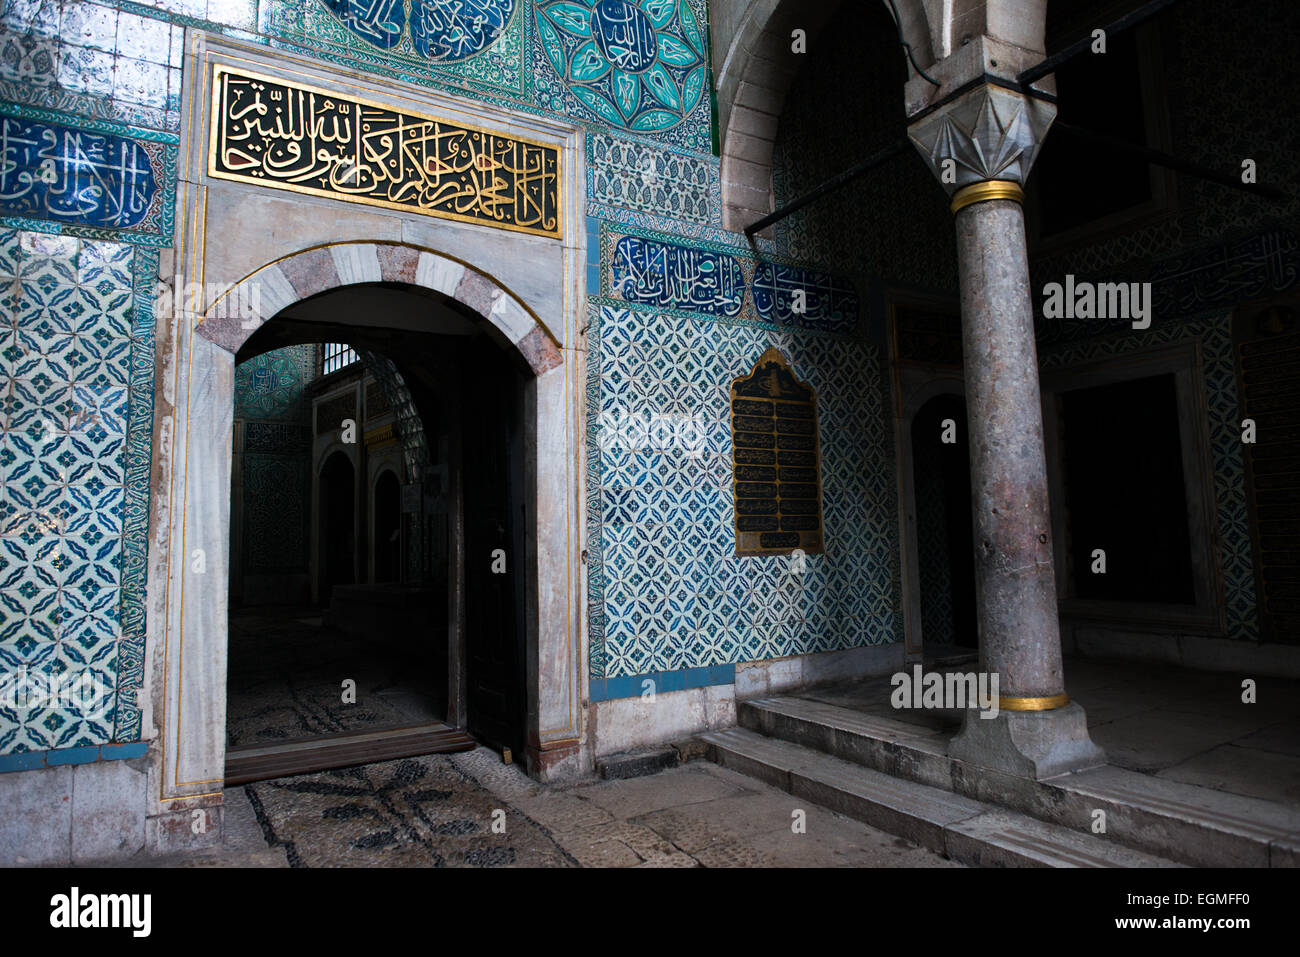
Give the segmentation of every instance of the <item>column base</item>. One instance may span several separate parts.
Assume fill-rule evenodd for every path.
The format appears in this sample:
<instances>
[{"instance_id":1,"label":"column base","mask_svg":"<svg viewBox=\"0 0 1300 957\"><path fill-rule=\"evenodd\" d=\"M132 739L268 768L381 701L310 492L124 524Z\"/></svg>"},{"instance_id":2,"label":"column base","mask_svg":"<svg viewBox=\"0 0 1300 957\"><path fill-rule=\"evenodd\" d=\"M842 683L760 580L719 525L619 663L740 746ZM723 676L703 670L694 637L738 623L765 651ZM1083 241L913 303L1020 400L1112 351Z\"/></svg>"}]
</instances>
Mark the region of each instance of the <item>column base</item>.
<instances>
[{"instance_id":1,"label":"column base","mask_svg":"<svg viewBox=\"0 0 1300 957\"><path fill-rule=\"evenodd\" d=\"M967 710L961 732L950 742L949 757L962 763L1036 780L1106 764L1104 751L1090 740L1084 709L1075 702L1058 709L1030 712L1002 710L992 719L981 718L978 711Z\"/></svg>"}]
</instances>

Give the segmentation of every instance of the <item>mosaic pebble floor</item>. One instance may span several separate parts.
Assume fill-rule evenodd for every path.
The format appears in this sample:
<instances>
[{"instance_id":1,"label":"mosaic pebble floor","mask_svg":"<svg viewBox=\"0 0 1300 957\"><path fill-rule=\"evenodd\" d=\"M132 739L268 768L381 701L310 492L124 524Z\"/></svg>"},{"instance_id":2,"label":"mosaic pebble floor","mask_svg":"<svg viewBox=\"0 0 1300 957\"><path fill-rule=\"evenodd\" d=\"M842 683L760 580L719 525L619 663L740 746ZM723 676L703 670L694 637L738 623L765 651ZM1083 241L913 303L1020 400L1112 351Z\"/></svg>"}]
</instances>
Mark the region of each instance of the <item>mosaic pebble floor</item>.
<instances>
[{"instance_id":1,"label":"mosaic pebble floor","mask_svg":"<svg viewBox=\"0 0 1300 957\"><path fill-rule=\"evenodd\" d=\"M432 755L247 785L242 791L254 810L268 846L283 848L290 867L570 867L577 863L541 825L518 813L507 813L505 833L494 832L492 815L503 803L445 756Z\"/></svg>"}]
</instances>

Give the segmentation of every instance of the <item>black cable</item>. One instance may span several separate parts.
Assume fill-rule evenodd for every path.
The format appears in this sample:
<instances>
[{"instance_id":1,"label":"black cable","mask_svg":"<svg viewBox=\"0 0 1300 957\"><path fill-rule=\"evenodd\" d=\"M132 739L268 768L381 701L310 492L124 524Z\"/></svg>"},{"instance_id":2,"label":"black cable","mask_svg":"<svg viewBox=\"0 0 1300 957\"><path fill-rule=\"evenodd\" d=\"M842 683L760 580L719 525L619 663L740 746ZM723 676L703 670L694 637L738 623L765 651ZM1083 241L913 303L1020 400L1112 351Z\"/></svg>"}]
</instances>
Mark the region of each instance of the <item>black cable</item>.
<instances>
[{"instance_id":1,"label":"black cable","mask_svg":"<svg viewBox=\"0 0 1300 957\"><path fill-rule=\"evenodd\" d=\"M899 42L903 47L909 61L917 74L936 87L941 87L941 83L935 80L919 67L914 57L911 46L904 38L900 18L893 0L888 1L896 26Z\"/></svg>"}]
</instances>

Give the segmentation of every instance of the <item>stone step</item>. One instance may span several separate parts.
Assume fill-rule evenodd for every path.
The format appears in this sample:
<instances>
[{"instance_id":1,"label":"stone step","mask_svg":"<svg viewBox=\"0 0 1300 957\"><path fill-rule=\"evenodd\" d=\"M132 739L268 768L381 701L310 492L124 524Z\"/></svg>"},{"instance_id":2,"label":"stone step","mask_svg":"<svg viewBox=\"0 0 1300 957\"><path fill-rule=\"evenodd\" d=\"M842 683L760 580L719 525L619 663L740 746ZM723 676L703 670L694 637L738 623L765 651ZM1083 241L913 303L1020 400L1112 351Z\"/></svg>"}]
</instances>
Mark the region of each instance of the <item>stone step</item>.
<instances>
[{"instance_id":1,"label":"stone step","mask_svg":"<svg viewBox=\"0 0 1300 957\"><path fill-rule=\"evenodd\" d=\"M871 770L1012 809L1066 829L1090 828L1098 810L1103 811L1110 840L1157 856L1199 866L1296 866L1300 845L1300 808L1172 781L1110 765L1033 782L980 768L970 768L949 758L947 733L893 718L797 697L771 697L740 702L737 717L741 727L784 741L795 743Z\"/></svg>"},{"instance_id":2,"label":"stone step","mask_svg":"<svg viewBox=\"0 0 1300 957\"><path fill-rule=\"evenodd\" d=\"M665 747L617 753L596 759L595 768L598 776L604 779L626 779L651 775L670 768L677 767L680 762L679 752L674 747Z\"/></svg>"},{"instance_id":3,"label":"stone step","mask_svg":"<svg viewBox=\"0 0 1300 957\"><path fill-rule=\"evenodd\" d=\"M790 793L909 840L959 862L980 866L1102 867L1169 867L1178 864L1113 843L1097 836L1042 822L1026 815L1000 809L942 789L894 777L791 742L771 738L744 728L734 728L700 735L715 762L763 780Z\"/></svg>"},{"instance_id":4,"label":"stone step","mask_svg":"<svg viewBox=\"0 0 1300 957\"><path fill-rule=\"evenodd\" d=\"M792 697L769 697L738 702L738 725L768 736L797 743L868 768L939 788L952 790L950 763L947 752L948 736L942 732L896 719L867 713L819 701Z\"/></svg>"},{"instance_id":5,"label":"stone step","mask_svg":"<svg viewBox=\"0 0 1300 957\"><path fill-rule=\"evenodd\" d=\"M1172 856L1190 863L1221 867L1297 867L1300 863L1300 808L1174 781L1108 765L1040 782L1040 816L1051 818L1089 814L1097 808L1106 811L1109 829L1129 844L1157 853L1168 847Z\"/></svg>"}]
</instances>

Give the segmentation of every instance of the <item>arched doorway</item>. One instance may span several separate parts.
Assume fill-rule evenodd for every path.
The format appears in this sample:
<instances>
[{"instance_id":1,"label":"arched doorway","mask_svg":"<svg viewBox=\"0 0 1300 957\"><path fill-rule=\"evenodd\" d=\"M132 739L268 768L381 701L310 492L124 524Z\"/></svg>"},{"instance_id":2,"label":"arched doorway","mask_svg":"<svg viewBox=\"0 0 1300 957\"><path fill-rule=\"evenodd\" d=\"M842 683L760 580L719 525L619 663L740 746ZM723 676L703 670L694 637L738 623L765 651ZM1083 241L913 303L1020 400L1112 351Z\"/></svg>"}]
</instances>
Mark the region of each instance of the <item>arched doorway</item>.
<instances>
[{"instance_id":1,"label":"arched doorway","mask_svg":"<svg viewBox=\"0 0 1300 957\"><path fill-rule=\"evenodd\" d=\"M253 773L288 773L262 741L282 738L293 770L319 770L337 761L373 760L374 746L393 758L385 736L409 742L409 754L457 748L469 738L446 736L455 725L470 730L477 740L512 756L525 750L527 571L524 523L531 506L526 488L523 417L526 377L481 325L437 296L405 283L362 283L324 291L281 310L244 343L237 357L310 354L311 371L302 387L312 434L317 607L310 616L262 623L267 646L287 666L261 676L260 700L272 695L280 677L280 696L294 707L264 708L250 717L248 690L230 684L231 757L226 780L249 781ZM233 674L248 674L255 663L232 658ZM358 476L377 473L371 499ZM306 769L300 750L309 744L316 765ZM426 739L413 740L414 728L427 728ZM315 641L317 654L302 654Z\"/></svg>"},{"instance_id":2,"label":"arched doorway","mask_svg":"<svg viewBox=\"0 0 1300 957\"><path fill-rule=\"evenodd\" d=\"M228 570L218 563L205 578L187 574L179 557L205 542L217 551L229 537L234 358L251 336L287 307L327 291L374 283L392 284L423 295L471 322L479 345L513 376L514 423L502 426L516 446L521 500L510 503L509 513L525 524L528 547L513 557L527 609L515 618L526 653L516 669L525 724L517 733L529 771L543 777L578 770L582 675L578 604L581 580L578 483L577 380L554 335L510 292L487 275L430 250L393 243L346 242L312 248L257 269L206 308L208 318L175 324L178 393L163 418L151 519L168 534L168 545L150 571L150 593L156 602L157 647L174 652L160 655L158 664L169 683L159 682L157 704L163 722L162 800L210 794L224 776L226 694L221 680L227 665ZM449 680L448 723L463 728L467 721L467 690ZM255 302L245 285L259 287L262 304L256 317L224 314L221 301ZM449 598L446 618L463 634L466 612L463 595ZM455 674L464 675L468 649L451 647L447 655ZM349 331L381 314L375 308L348 316ZM468 560L462 549L448 560L457 575L464 575ZM352 341L354 334L325 331L317 341Z\"/></svg>"},{"instance_id":3,"label":"arched doorway","mask_svg":"<svg viewBox=\"0 0 1300 957\"><path fill-rule=\"evenodd\" d=\"M942 658L956 649L975 649L978 645L975 599L969 451L964 400L956 394L940 394L924 402L911 421L911 438L922 632L926 659Z\"/></svg>"}]
</instances>

